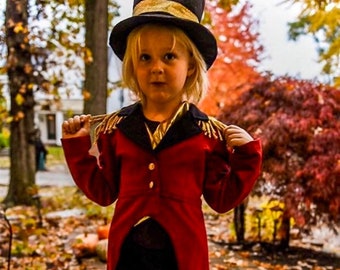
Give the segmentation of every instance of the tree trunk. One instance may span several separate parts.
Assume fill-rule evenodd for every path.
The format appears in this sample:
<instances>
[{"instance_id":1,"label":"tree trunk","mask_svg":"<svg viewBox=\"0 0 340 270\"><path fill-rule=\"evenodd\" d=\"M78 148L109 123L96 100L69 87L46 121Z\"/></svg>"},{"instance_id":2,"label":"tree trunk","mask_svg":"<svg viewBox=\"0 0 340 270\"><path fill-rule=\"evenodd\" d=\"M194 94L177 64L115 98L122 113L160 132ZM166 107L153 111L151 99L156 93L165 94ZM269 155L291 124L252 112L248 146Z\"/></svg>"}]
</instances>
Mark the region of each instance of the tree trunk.
<instances>
[{"instance_id":1,"label":"tree trunk","mask_svg":"<svg viewBox=\"0 0 340 270\"><path fill-rule=\"evenodd\" d=\"M85 73L84 96L84 113L93 115L106 113L107 93L108 69L108 4L108 0L95 1L91 0L85 0L85 15L86 35L85 40L87 49L91 50L93 61L91 62L85 61Z\"/></svg>"},{"instance_id":2,"label":"tree trunk","mask_svg":"<svg viewBox=\"0 0 340 270\"><path fill-rule=\"evenodd\" d=\"M234 224L236 235L237 241L238 243L242 243L244 242L245 228L245 215L246 203L243 203L241 204L235 208L234 209Z\"/></svg>"},{"instance_id":3,"label":"tree trunk","mask_svg":"<svg viewBox=\"0 0 340 270\"><path fill-rule=\"evenodd\" d=\"M34 136L34 102L33 91L31 81L33 68L31 62L31 57L28 39L28 32L27 25L28 21L27 6L27 0L7 0L6 13L6 41L8 50L7 67L7 71L9 82L11 107L10 114L12 118L10 129L11 134L10 139L10 180L8 192L4 202L8 205L14 205L25 204L29 205L33 203L32 195L32 191L35 184L35 159Z\"/></svg>"},{"instance_id":4,"label":"tree trunk","mask_svg":"<svg viewBox=\"0 0 340 270\"><path fill-rule=\"evenodd\" d=\"M289 248L290 236L290 218L287 213L284 212L283 215L282 219L282 223L279 230L280 240L280 248L284 250Z\"/></svg>"}]
</instances>

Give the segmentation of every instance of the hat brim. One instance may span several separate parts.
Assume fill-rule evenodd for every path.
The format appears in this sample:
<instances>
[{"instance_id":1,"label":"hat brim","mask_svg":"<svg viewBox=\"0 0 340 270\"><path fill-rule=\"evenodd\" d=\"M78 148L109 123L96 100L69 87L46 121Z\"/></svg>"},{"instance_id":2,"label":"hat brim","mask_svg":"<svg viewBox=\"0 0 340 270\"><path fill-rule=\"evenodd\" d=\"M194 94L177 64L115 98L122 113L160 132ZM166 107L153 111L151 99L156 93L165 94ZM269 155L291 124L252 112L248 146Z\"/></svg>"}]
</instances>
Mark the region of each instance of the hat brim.
<instances>
[{"instance_id":1,"label":"hat brim","mask_svg":"<svg viewBox=\"0 0 340 270\"><path fill-rule=\"evenodd\" d=\"M155 23L172 24L183 30L194 43L205 61L208 70L215 60L217 55L217 47L216 40L212 33L207 28L200 24L195 22L178 18L170 15L159 13L148 13L128 18L118 23L113 29L110 35L109 42L110 46L118 57L123 60L126 48L127 38L131 31L138 26L148 23Z\"/></svg>"}]
</instances>

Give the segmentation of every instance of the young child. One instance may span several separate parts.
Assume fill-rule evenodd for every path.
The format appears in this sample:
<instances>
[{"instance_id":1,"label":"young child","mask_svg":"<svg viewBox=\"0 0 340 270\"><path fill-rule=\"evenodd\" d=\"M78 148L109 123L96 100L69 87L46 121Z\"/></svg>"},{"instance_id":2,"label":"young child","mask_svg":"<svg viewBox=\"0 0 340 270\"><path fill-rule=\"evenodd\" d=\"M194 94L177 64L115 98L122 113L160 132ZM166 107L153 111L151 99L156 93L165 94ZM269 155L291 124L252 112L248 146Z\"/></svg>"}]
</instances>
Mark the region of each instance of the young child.
<instances>
[{"instance_id":1,"label":"young child","mask_svg":"<svg viewBox=\"0 0 340 270\"><path fill-rule=\"evenodd\" d=\"M66 159L74 181L87 197L100 205L105 206L116 203L109 236L108 257L108 269L131 270L156 269L209 270L207 239L202 208L202 196L213 209L221 213L228 211L238 205L250 192L260 172L261 160L261 145L244 130L234 125L227 126L201 112L194 104L198 101L206 87L206 71L213 63L217 52L215 37L199 23L204 7L204 0L168 1L164 0L134 0L134 15L115 26L110 37L110 44L114 51L123 61L123 82L140 98L137 102L114 113L98 117L87 115L75 116L62 124L63 135L62 142ZM90 125L99 121L95 141L91 142Z\"/></svg>"}]
</instances>

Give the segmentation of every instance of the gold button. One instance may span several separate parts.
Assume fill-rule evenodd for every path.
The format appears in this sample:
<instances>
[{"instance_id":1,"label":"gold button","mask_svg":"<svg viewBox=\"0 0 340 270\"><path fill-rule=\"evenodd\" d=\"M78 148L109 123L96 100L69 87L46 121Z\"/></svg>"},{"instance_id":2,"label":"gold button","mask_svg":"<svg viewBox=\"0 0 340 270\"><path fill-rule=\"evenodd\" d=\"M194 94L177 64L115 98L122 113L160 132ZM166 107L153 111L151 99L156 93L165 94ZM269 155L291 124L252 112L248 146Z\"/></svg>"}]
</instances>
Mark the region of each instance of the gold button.
<instances>
[{"instance_id":1,"label":"gold button","mask_svg":"<svg viewBox=\"0 0 340 270\"><path fill-rule=\"evenodd\" d=\"M149 187L151 190L154 186L154 182L152 181L150 181L149 186Z\"/></svg>"},{"instance_id":2,"label":"gold button","mask_svg":"<svg viewBox=\"0 0 340 270\"><path fill-rule=\"evenodd\" d=\"M148 167L150 169L148 170L152 170L151 171L155 169L155 164L154 163L150 163Z\"/></svg>"}]
</instances>

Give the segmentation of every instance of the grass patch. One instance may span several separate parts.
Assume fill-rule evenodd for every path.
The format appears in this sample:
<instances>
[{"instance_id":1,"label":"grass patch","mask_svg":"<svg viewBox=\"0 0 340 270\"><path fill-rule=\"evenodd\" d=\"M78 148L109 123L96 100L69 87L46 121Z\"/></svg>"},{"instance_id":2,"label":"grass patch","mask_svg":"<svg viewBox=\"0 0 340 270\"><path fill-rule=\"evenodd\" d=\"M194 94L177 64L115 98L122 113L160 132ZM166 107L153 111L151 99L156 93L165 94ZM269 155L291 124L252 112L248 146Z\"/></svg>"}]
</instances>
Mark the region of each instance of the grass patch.
<instances>
[{"instance_id":1,"label":"grass patch","mask_svg":"<svg viewBox=\"0 0 340 270\"><path fill-rule=\"evenodd\" d=\"M60 164L65 164L65 159L62 147L58 146L46 146L46 148L48 152L46 163L47 166L59 165ZM10 158L9 154L7 155L0 155L0 169L9 169L10 167Z\"/></svg>"},{"instance_id":2,"label":"grass patch","mask_svg":"<svg viewBox=\"0 0 340 270\"><path fill-rule=\"evenodd\" d=\"M48 146L46 147L48 152L46 163L47 163L47 166L59 165L60 164L65 164L65 160L64 153L62 147L58 146Z\"/></svg>"}]
</instances>

